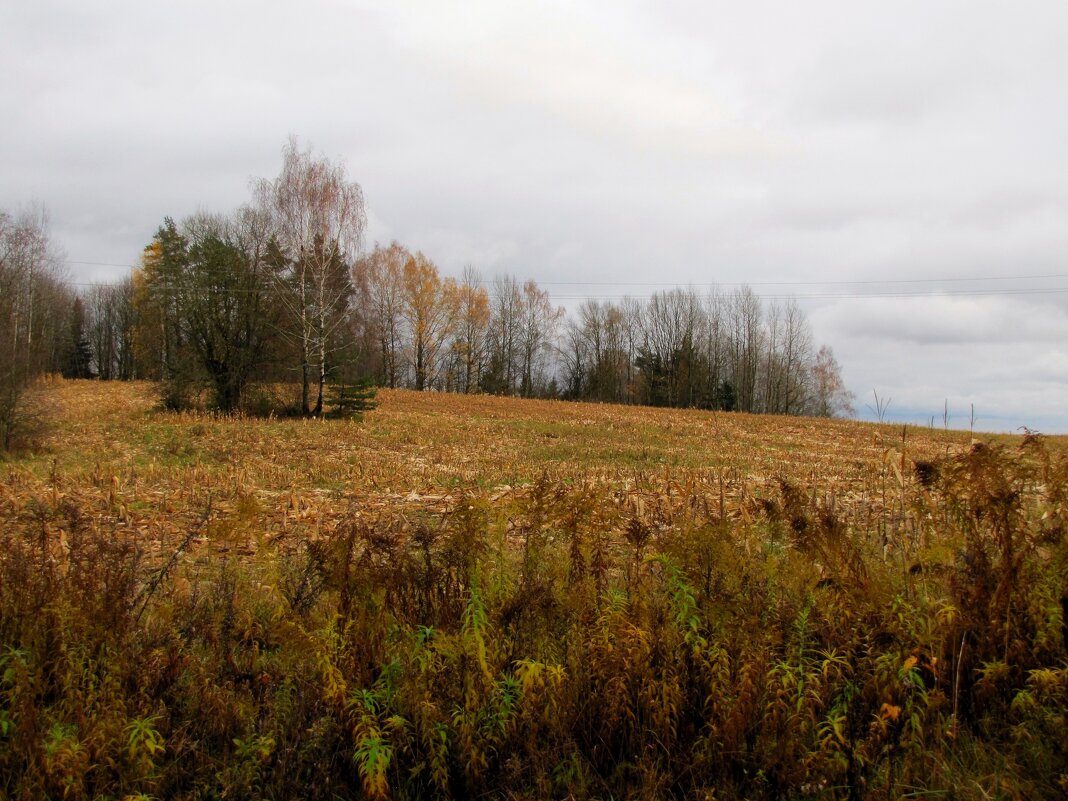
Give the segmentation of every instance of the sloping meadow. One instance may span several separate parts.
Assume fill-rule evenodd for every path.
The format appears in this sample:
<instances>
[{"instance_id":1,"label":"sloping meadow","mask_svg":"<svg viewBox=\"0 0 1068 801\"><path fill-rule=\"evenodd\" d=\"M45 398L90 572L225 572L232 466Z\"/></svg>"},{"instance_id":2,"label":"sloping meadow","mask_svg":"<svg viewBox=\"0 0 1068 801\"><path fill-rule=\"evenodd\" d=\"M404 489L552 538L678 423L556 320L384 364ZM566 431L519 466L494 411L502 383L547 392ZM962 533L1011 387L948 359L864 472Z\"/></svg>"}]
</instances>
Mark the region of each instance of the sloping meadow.
<instances>
[{"instance_id":1,"label":"sloping meadow","mask_svg":"<svg viewBox=\"0 0 1068 801\"><path fill-rule=\"evenodd\" d=\"M40 454L0 464L0 797L9 798L899 798L1059 798L1068 790L1065 711L1068 706L1068 538L1064 535L1068 470L1063 443L1036 437L999 438L857 423L389 391L361 422L250 419L158 412L149 385L57 381L44 387L51 401L51 434Z\"/></svg>"}]
</instances>

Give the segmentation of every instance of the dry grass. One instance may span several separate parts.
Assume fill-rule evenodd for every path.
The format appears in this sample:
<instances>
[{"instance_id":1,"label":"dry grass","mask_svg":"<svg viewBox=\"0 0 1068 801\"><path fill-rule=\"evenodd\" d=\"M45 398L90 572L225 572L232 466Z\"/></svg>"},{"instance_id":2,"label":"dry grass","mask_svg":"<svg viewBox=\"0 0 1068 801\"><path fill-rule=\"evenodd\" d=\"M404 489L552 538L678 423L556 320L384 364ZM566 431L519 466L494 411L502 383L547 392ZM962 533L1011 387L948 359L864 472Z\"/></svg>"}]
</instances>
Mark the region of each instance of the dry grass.
<instances>
[{"instance_id":1,"label":"dry grass","mask_svg":"<svg viewBox=\"0 0 1068 801\"><path fill-rule=\"evenodd\" d=\"M1068 787L1068 755L1063 738L1068 697L1068 463L1062 442L1006 437L973 442L968 434L856 423L389 391L363 422L228 418L157 411L151 385L56 381L46 387L55 408L42 451L5 462L0 486L0 798L287 798L315 788L332 797L689 798L873 797L1054 798Z\"/></svg>"},{"instance_id":2,"label":"dry grass","mask_svg":"<svg viewBox=\"0 0 1068 801\"><path fill-rule=\"evenodd\" d=\"M568 485L596 484L608 491L634 495L694 494L719 507L721 488L727 515L740 516L746 498L775 492L782 478L820 497L834 497L837 508L879 509L892 493L893 460L910 459L936 459L968 448L969 434L836 421L382 390L379 408L362 422L215 417L211 415L159 411L151 384L55 381L47 387L58 410L39 454L6 465L8 493L71 496L150 536L178 529L201 513L209 494L220 516L238 506L261 535L312 534L331 529L354 509L444 510L453 497L474 495L503 506L541 475Z\"/></svg>"}]
</instances>

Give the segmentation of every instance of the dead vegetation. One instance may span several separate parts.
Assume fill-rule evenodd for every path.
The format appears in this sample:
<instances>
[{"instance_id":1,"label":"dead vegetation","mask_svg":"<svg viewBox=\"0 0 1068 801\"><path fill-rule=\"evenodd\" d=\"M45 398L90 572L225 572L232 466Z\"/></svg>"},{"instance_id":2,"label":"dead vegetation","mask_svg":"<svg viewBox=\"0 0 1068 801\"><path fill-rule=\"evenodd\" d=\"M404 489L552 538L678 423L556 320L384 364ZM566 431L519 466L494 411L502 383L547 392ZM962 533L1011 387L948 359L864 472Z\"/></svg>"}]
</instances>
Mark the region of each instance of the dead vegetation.
<instances>
[{"instance_id":1,"label":"dead vegetation","mask_svg":"<svg viewBox=\"0 0 1068 801\"><path fill-rule=\"evenodd\" d=\"M0 798L191 798L327 797L732 798L1061 797L1068 783L1065 742L1068 467L1061 444L1034 437L972 442L967 435L837 422L383 391L380 408L362 422L225 418L154 411L148 386L61 382L54 387L59 410L42 453L5 463L0 499Z\"/></svg>"}]
</instances>

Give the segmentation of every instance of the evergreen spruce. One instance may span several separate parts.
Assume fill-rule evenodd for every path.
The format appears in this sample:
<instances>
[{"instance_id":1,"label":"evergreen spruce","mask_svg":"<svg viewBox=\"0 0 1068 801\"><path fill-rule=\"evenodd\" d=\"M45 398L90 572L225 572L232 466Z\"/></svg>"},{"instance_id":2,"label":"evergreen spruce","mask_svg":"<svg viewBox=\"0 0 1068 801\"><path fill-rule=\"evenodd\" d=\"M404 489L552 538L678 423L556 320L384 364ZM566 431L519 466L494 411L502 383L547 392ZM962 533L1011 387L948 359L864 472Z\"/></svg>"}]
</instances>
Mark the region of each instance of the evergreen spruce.
<instances>
[{"instance_id":1,"label":"evergreen spruce","mask_svg":"<svg viewBox=\"0 0 1068 801\"><path fill-rule=\"evenodd\" d=\"M69 333L62 361L61 373L66 378L78 379L93 378L96 374L93 367L93 355L87 331L85 308L81 298L75 297L71 307Z\"/></svg>"},{"instance_id":2,"label":"evergreen spruce","mask_svg":"<svg viewBox=\"0 0 1068 801\"><path fill-rule=\"evenodd\" d=\"M328 416L335 418L351 418L358 417L364 412L373 410L377 405L375 398L377 389L369 379L362 379L351 383L341 383L330 385L328 389L328 403L330 410Z\"/></svg>"}]
</instances>

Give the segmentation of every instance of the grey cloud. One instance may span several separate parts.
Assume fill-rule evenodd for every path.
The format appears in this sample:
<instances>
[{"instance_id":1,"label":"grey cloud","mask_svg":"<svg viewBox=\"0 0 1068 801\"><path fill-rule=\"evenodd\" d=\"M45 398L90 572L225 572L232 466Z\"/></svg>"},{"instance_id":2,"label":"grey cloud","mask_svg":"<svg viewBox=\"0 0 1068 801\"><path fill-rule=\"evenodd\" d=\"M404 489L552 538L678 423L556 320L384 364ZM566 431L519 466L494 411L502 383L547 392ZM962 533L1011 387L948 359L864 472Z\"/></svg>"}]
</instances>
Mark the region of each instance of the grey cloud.
<instances>
[{"instance_id":1,"label":"grey cloud","mask_svg":"<svg viewBox=\"0 0 1068 801\"><path fill-rule=\"evenodd\" d=\"M1068 316L1064 309L1024 300L1001 297L943 297L861 299L854 302L837 304L818 310L811 316L835 338L847 338L851 341L866 340L891 341L921 345L981 344L1003 342L1009 336L1018 343L1068 343ZM875 286L862 288L868 291L888 292L902 291L902 287ZM1068 283L1060 281L1061 292L1068 290ZM914 285L904 291L915 291Z\"/></svg>"},{"instance_id":2,"label":"grey cloud","mask_svg":"<svg viewBox=\"0 0 1068 801\"><path fill-rule=\"evenodd\" d=\"M922 422L933 415L941 418L943 403L948 402L959 427L973 403L985 420L985 430L1012 430L1023 425L1050 431L1062 430L1064 386L1068 367L1068 316L1062 306L1000 298L973 301L953 298L936 301L865 301L869 312L866 316L845 305L824 307L811 315L817 336L833 343L841 363L849 365L849 382L864 405L872 403L872 390L894 399L892 418L907 422Z\"/></svg>"}]
</instances>

